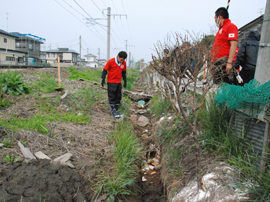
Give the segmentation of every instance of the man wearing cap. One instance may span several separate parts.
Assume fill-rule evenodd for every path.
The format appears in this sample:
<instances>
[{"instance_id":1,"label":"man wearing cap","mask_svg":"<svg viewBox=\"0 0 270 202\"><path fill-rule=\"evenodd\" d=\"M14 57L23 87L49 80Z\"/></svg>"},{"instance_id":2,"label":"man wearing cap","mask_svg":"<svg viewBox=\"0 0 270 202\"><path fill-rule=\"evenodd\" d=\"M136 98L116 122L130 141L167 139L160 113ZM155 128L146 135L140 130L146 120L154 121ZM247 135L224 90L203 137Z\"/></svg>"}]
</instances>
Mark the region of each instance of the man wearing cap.
<instances>
[{"instance_id":1,"label":"man wearing cap","mask_svg":"<svg viewBox=\"0 0 270 202\"><path fill-rule=\"evenodd\" d=\"M216 24L219 29L216 35L211 54L211 59L213 63L211 70L213 74L215 83L219 83L222 81L227 83L234 84L235 82L235 77L233 71L233 64L235 61L238 49L237 47L238 33L238 29L236 25L232 23L229 18L229 14L227 9L223 7L216 10L214 19Z\"/></svg>"},{"instance_id":2,"label":"man wearing cap","mask_svg":"<svg viewBox=\"0 0 270 202\"><path fill-rule=\"evenodd\" d=\"M104 86L107 73L108 73L107 80L107 86L109 103L111 108L112 115L116 118L120 118L122 116L117 113L117 112L119 108L122 95L122 91L121 93L122 87L121 80L123 77L124 83L123 87L126 88L127 84L126 77L126 64L125 60L127 57L127 53L123 51L122 51L118 53L117 57L108 60L102 72L102 80L101 85Z\"/></svg>"}]
</instances>

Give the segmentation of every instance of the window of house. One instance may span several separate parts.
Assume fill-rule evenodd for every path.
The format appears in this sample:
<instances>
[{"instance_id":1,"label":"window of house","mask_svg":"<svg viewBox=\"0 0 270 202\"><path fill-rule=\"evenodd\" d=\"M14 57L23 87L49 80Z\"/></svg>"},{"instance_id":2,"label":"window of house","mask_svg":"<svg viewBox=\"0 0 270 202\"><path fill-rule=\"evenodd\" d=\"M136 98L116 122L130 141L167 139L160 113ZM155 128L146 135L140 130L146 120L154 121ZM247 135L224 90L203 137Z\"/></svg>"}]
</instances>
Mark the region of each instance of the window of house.
<instances>
[{"instance_id":1,"label":"window of house","mask_svg":"<svg viewBox=\"0 0 270 202\"><path fill-rule=\"evenodd\" d=\"M21 46L21 44L17 42L15 45L16 48L20 48Z\"/></svg>"},{"instance_id":2,"label":"window of house","mask_svg":"<svg viewBox=\"0 0 270 202\"><path fill-rule=\"evenodd\" d=\"M4 43L7 43L7 38L4 38Z\"/></svg>"},{"instance_id":3,"label":"window of house","mask_svg":"<svg viewBox=\"0 0 270 202\"><path fill-rule=\"evenodd\" d=\"M15 57L6 56L6 61L15 61Z\"/></svg>"},{"instance_id":4,"label":"window of house","mask_svg":"<svg viewBox=\"0 0 270 202\"><path fill-rule=\"evenodd\" d=\"M49 57L55 57L55 53L49 53Z\"/></svg>"},{"instance_id":5,"label":"window of house","mask_svg":"<svg viewBox=\"0 0 270 202\"><path fill-rule=\"evenodd\" d=\"M27 44L29 45L29 49L32 50L33 50L33 45L31 44Z\"/></svg>"}]
</instances>

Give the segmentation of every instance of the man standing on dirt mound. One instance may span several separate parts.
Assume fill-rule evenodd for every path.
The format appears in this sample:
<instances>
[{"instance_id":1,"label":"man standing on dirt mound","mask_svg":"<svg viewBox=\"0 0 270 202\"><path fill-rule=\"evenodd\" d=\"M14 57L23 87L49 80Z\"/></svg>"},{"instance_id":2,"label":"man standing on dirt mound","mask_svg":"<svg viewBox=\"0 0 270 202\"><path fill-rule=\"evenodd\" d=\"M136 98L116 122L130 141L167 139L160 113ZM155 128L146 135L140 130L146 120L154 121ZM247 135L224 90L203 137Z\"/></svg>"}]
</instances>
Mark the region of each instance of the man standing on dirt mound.
<instances>
[{"instance_id":1,"label":"man standing on dirt mound","mask_svg":"<svg viewBox=\"0 0 270 202\"><path fill-rule=\"evenodd\" d=\"M120 106L121 96L122 98L122 91L121 93L122 88L121 79L123 78L124 82L123 86L125 89L127 85L126 76L126 63L125 59L127 58L127 53L123 51L122 51L118 53L117 57L108 60L102 72L102 80L101 85L104 86L107 73L108 73L107 82L107 86L109 103L111 108L112 114L115 118L119 118L122 116L117 113L117 112Z\"/></svg>"}]
</instances>

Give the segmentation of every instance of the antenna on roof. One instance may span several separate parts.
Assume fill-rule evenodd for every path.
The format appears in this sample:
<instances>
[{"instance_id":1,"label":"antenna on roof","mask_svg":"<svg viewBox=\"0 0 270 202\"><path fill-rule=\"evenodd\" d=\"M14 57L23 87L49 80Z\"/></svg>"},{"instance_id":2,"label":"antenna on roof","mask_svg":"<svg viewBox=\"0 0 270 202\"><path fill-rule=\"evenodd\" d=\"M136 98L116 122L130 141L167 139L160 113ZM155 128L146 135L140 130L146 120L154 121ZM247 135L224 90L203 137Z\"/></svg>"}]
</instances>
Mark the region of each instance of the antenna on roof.
<instances>
[{"instance_id":1,"label":"antenna on roof","mask_svg":"<svg viewBox=\"0 0 270 202\"><path fill-rule=\"evenodd\" d=\"M228 0L227 7L226 9L228 10L229 9L230 1L231 0Z\"/></svg>"},{"instance_id":2,"label":"antenna on roof","mask_svg":"<svg viewBox=\"0 0 270 202\"><path fill-rule=\"evenodd\" d=\"M6 13L7 17L6 16L7 22L7 33L8 31L8 13Z\"/></svg>"}]
</instances>

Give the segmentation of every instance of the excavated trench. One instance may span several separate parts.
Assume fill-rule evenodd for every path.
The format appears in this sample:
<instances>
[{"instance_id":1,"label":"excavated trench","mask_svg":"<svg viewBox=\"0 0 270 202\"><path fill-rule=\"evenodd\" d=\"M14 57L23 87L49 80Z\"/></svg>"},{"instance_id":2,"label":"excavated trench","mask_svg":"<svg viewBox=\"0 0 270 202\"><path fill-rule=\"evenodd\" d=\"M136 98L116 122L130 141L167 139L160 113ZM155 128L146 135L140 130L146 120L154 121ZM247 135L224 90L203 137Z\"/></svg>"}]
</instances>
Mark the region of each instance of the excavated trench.
<instances>
[{"instance_id":1,"label":"excavated trench","mask_svg":"<svg viewBox=\"0 0 270 202\"><path fill-rule=\"evenodd\" d=\"M149 108L151 103L149 98L140 98L139 96L135 98L130 97L133 102L132 107L133 105L132 115L137 115L137 119L133 121L134 126L137 136L140 140L145 152L143 162L138 166L140 169L139 183L141 188L143 192L139 200L135 201L150 202L166 202L166 194L163 185L161 177L161 171L162 167L161 163L161 149L158 142L156 135L155 136L154 131L155 124L152 122L154 117ZM138 105L138 100L145 100L145 105ZM139 93L143 91L137 90L132 90Z\"/></svg>"}]
</instances>

